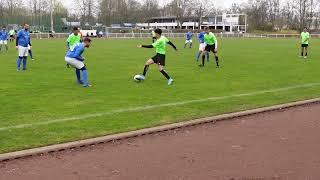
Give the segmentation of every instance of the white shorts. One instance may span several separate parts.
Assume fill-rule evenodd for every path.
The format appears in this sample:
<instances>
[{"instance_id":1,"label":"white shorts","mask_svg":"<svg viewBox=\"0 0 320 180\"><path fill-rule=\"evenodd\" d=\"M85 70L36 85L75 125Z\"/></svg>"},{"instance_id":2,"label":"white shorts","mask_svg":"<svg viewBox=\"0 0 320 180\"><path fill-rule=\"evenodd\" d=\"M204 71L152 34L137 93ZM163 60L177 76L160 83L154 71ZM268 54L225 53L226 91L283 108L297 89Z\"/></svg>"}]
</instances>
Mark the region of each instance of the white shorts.
<instances>
[{"instance_id":1,"label":"white shorts","mask_svg":"<svg viewBox=\"0 0 320 180\"><path fill-rule=\"evenodd\" d=\"M0 45L7 45L7 40L0 40Z\"/></svg>"},{"instance_id":2,"label":"white shorts","mask_svg":"<svg viewBox=\"0 0 320 180\"><path fill-rule=\"evenodd\" d=\"M81 69L85 66L83 62L76 59L75 58L65 57L65 61L70 65L77 69Z\"/></svg>"},{"instance_id":3,"label":"white shorts","mask_svg":"<svg viewBox=\"0 0 320 180\"><path fill-rule=\"evenodd\" d=\"M186 40L185 44L186 43L192 43L194 41L190 40Z\"/></svg>"},{"instance_id":4,"label":"white shorts","mask_svg":"<svg viewBox=\"0 0 320 180\"><path fill-rule=\"evenodd\" d=\"M205 43L200 43L199 47L199 51L205 51L206 45Z\"/></svg>"},{"instance_id":5,"label":"white shorts","mask_svg":"<svg viewBox=\"0 0 320 180\"><path fill-rule=\"evenodd\" d=\"M31 50L31 46L29 44L28 46L28 50Z\"/></svg>"},{"instance_id":6,"label":"white shorts","mask_svg":"<svg viewBox=\"0 0 320 180\"><path fill-rule=\"evenodd\" d=\"M19 57L27 57L28 55L28 47L18 46Z\"/></svg>"}]
</instances>

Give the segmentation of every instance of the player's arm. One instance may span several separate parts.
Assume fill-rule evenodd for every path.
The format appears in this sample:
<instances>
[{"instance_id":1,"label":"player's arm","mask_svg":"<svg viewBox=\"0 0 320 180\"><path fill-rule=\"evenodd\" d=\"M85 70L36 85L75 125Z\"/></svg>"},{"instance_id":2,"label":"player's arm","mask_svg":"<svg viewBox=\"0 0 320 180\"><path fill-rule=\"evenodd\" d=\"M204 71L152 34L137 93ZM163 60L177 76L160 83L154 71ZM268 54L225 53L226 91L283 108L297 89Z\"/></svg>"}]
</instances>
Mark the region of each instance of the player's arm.
<instances>
[{"instance_id":1,"label":"player's arm","mask_svg":"<svg viewBox=\"0 0 320 180\"><path fill-rule=\"evenodd\" d=\"M73 58L76 58L77 60L84 61L85 59L86 58L82 57L82 54L84 50L83 48L77 48L74 53L73 56Z\"/></svg>"},{"instance_id":2,"label":"player's arm","mask_svg":"<svg viewBox=\"0 0 320 180\"><path fill-rule=\"evenodd\" d=\"M306 41L306 42L310 40L310 34L308 34Z\"/></svg>"},{"instance_id":3,"label":"player's arm","mask_svg":"<svg viewBox=\"0 0 320 180\"><path fill-rule=\"evenodd\" d=\"M215 37L214 41L215 43L215 49L217 52L218 48L218 42L216 36Z\"/></svg>"},{"instance_id":4,"label":"player's arm","mask_svg":"<svg viewBox=\"0 0 320 180\"><path fill-rule=\"evenodd\" d=\"M29 46L32 47L31 37L29 37Z\"/></svg>"},{"instance_id":5,"label":"player's arm","mask_svg":"<svg viewBox=\"0 0 320 180\"><path fill-rule=\"evenodd\" d=\"M141 45L137 47L141 48L154 48L154 46L152 45Z\"/></svg>"},{"instance_id":6,"label":"player's arm","mask_svg":"<svg viewBox=\"0 0 320 180\"><path fill-rule=\"evenodd\" d=\"M173 47L176 51L178 51L177 47L170 41L166 43Z\"/></svg>"},{"instance_id":7,"label":"player's arm","mask_svg":"<svg viewBox=\"0 0 320 180\"><path fill-rule=\"evenodd\" d=\"M70 48L70 43L67 39L66 47L67 45L67 50L71 49Z\"/></svg>"}]
</instances>

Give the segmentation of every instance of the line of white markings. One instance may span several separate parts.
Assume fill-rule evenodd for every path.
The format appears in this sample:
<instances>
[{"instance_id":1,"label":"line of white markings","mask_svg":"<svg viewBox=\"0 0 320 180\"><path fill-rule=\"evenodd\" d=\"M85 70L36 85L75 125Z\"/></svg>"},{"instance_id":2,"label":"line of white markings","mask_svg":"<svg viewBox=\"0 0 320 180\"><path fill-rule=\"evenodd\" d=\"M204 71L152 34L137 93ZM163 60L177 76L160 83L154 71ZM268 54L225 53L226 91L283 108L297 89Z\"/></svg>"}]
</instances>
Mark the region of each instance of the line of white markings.
<instances>
[{"instance_id":1,"label":"line of white markings","mask_svg":"<svg viewBox=\"0 0 320 180\"><path fill-rule=\"evenodd\" d=\"M194 100L184 101L179 102L162 104L147 106L142 106L133 108L121 109L112 111L90 114L83 115L71 117L58 119L54 119L35 123L23 124L5 127L0 128L0 131L5 131L15 129L31 128L32 127L52 124L65 122L72 121L76 121L89 119L101 117L116 114L130 112L136 112L165 107L179 106L188 104L205 102L210 101L222 100L239 97L243 97L259 95L269 93L273 93L286 91L296 89L312 87L319 86L320 84L320 83L309 83L311 84L307 84L292 86L281 88L276 89L259 91L248 93L238 94L226 96L216 97L212 97Z\"/></svg>"}]
</instances>

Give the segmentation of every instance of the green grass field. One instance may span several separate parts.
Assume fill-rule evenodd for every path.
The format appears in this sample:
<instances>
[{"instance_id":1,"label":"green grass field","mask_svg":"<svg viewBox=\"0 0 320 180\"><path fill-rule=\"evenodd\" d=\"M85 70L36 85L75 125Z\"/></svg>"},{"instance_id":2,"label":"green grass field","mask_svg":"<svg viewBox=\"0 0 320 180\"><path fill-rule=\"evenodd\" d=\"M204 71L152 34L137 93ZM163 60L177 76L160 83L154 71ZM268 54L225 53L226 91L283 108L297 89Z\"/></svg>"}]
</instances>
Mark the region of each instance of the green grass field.
<instances>
[{"instance_id":1,"label":"green grass field","mask_svg":"<svg viewBox=\"0 0 320 180\"><path fill-rule=\"evenodd\" d=\"M83 88L76 83L74 70L65 68L64 56L65 52L65 40L35 40L33 43L35 62L29 61L29 69L25 72L16 72L16 61L17 53L11 44L10 54L0 54L1 79L0 92L0 153L8 152L99 136L128 131L225 113L318 97L320 96L320 60L320 40L314 39L312 43L310 57L307 61L298 58L299 39L220 39L220 54L222 62L222 69L216 69L213 61L207 67L200 69L195 61L198 43L193 49L182 49L184 40L176 39L172 41L181 48L177 53L170 48L167 57L167 71L175 78L175 84L169 87L166 80L158 71L156 65L150 68L147 81L140 83L133 82L133 75L141 73L146 60L154 54L154 50L135 48L139 44L149 44L151 40L129 39L121 40L94 40L92 47L86 51L85 55L91 83L94 88Z\"/></svg>"}]
</instances>

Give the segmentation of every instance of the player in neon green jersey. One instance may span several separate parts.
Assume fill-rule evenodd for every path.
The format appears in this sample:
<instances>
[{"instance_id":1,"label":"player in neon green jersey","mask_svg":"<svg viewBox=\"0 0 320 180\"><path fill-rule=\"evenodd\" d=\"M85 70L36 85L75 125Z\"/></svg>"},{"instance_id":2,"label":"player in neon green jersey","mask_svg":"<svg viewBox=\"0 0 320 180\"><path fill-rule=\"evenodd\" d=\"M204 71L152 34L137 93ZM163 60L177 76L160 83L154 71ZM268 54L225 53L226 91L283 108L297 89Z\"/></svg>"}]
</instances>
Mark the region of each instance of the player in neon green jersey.
<instances>
[{"instance_id":1,"label":"player in neon green jersey","mask_svg":"<svg viewBox=\"0 0 320 180\"><path fill-rule=\"evenodd\" d=\"M68 50L71 50L72 51L75 45L81 42L82 40L82 38L80 34L79 33L78 27L74 27L73 29L73 33L69 35L68 39L67 40L67 46Z\"/></svg>"},{"instance_id":2,"label":"player in neon green jersey","mask_svg":"<svg viewBox=\"0 0 320 180\"><path fill-rule=\"evenodd\" d=\"M169 41L166 37L162 36L162 30L160 29L156 29L155 31L155 35L157 40L151 45L141 45L137 47L142 48L155 48L157 54L153 57L148 60L145 65L143 73L140 80L145 80L146 75L150 65L155 64L157 64L160 72L168 79L168 85L172 85L173 84L173 80L164 69L165 63L166 53L167 47L166 49L167 44L171 45L176 51L178 50L174 44Z\"/></svg>"},{"instance_id":3,"label":"player in neon green jersey","mask_svg":"<svg viewBox=\"0 0 320 180\"><path fill-rule=\"evenodd\" d=\"M9 31L10 38L9 39L10 42L13 42L15 38L15 30L13 29Z\"/></svg>"},{"instance_id":4,"label":"player in neon green jersey","mask_svg":"<svg viewBox=\"0 0 320 180\"><path fill-rule=\"evenodd\" d=\"M206 45L205 50L202 56L202 64L198 66L203 67L205 66L205 60L206 56L208 56L210 52L213 52L216 60L216 65L218 69L220 67L219 63L218 50L218 42L216 36L212 33L208 27L205 28L206 35L205 33L204 40Z\"/></svg>"},{"instance_id":5,"label":"player in neon green jersey","mask_svg":"<svg viewBox=\"0 0 320 180\"><path fill-rule=\"evenodd\" d=\"M306 27L305 27L303 32L301 34L301 57L304 57L306 59L308 55L308 51L310 36L309 32L308 32Z\"/></svg>"}]
</instances>

